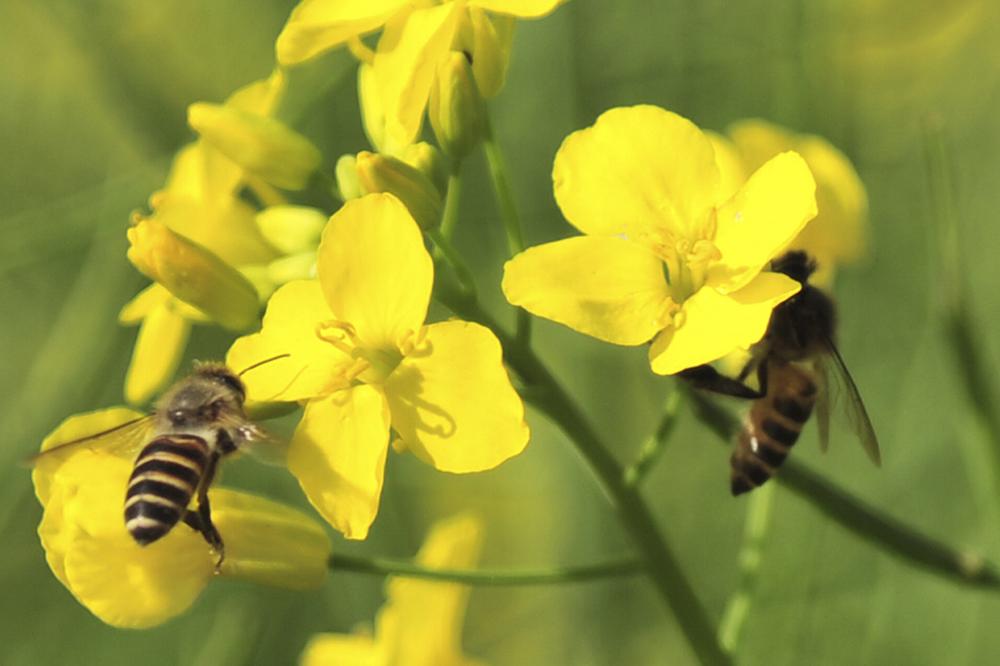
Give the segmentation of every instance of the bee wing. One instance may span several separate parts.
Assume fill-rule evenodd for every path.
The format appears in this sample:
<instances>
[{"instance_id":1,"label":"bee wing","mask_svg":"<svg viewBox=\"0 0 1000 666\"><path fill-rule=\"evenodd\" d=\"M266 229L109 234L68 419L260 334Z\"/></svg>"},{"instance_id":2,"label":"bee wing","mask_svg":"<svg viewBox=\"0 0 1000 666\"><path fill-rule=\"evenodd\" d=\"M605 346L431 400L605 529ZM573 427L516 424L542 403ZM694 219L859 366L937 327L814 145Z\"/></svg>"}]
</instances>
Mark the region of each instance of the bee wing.
<instances>
[{"instance_id":1,"label":"bee wing","mask_svg":"<svg viewBox=\"0 0 1000 666\"><path fill-rule=\"evenodd\" d=\"M116 426L97 433L58 444L27 458L24 463L29 466L36 466L40 460L52 460L65 457L81 449L100 450L124 456L133 451L137 451L148 438L149 431L153 424L153 414L149 414L125 422Z\"/></svg>"},{"instance_id":2,"label":"bee wing","mask_svg":"<svg viewBox=\"0 0 1000 666\"><path fill-rule=\"evenodd\" d=\"M877 466L881 466L881 457L878 439L858 389L840 354L832 340L828 339L824 341L828 353L824 355L824 362L826 366L826 374L831 375L842 390L845 402L843 407L852 428L860 440L862 445L872 462Z\"/></svg>"},{"instance_id":3,"label":"bee wing","mask_svg":"<svg viewBox=\"0 0 1000 666\"><path fill-rule=\"evenodd\" d=\"M289 443L282 438L270 432L253 421L233 416L220 418L220 421L229 427L238 431L242 436L237 450L247 453L256 459L269 465L282 466L287 466L287 452Z\"/></svg>"},{"instance_id":4,"label":"bee wing","mask_svg":"<svg viewBox=\"0 0 1000 666\"><path fill-rule=\"evenodd\" d=\"M825 454L829 446L829 437L831 402L829 375L826 368L826 363L822 358L814 362L814 370L818 380L819 389L815 406L820 448Z\"/></svg>"}]
</instances>

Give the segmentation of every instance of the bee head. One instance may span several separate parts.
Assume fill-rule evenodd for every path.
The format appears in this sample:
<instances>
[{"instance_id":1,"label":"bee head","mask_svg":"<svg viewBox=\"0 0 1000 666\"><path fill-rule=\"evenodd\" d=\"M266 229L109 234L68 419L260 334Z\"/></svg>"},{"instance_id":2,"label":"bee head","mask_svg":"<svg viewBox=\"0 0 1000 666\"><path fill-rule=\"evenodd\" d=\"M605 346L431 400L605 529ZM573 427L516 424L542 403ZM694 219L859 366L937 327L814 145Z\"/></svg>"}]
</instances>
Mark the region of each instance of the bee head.
<instances>
[{"instance_id":1,"label":"bee head","mask_svg":"<svg viewBox=\"0 0 1000 666\"><path fill-rule=\"evenodd\" d=\"M245 391L242 381L222 364L214 363L197 364L193 373L177 383L159 400L158 409L173 426L200 426L212 423L223 413L242 413Z\"/></svg>"},{"instance_id":2,"label":"bee head","mask_svg":"<svg viewBox=\"0 0 1000 666\"><path fill-rule=\"evenodd\" d=\"M241 405L245 400L246 394L245 386L240 378L225 365L221 363L211 362L203 362L196 365L194 374L214 383L225 390L231 391Z\"/></svg>"},{"instance_id":3,"label":"bee head","mask_svg":"<svg viewBox=\"0 0 1000 666\"><path fill-rule=\"evenodd\" d=\"M772 271L784 274L793 279L801 283L805 284L810 276L816 271L817 267L816 261L805 252L800 250L788 252L773 261L771 265Z\"/></svg>"}]
</instances>

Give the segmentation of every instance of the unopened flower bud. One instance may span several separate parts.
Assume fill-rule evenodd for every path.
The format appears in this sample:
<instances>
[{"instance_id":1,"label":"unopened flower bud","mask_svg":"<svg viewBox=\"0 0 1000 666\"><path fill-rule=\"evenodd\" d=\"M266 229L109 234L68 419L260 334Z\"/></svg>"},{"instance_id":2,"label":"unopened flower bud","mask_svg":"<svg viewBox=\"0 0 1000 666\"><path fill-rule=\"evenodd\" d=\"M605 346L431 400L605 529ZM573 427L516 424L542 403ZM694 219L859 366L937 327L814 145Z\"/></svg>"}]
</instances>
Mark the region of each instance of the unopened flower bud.
<instances>
[{"instance_id":1,"label":"unopened flower bud","mask_svg":"<svg viewBox=\"0 0 1000 666\"><path fill-rule=\"evenodd\" d=\"M336 193L342 201L346 202L353 199L358 198L363 195L362 189L358 177L356 158L353 154L345 154L338 159L335 168L335 175L338 193Z\"/></svg>"},{"instance_id":2,"label":"unopened flower bud","mask_svg":"<svg viewBox=\"0 0 1000 666\"><path fill-rule=\"evenodd\" d=\"M448 171L445 158L437 148L428 142L419 142L406 147L399 156L404 162L415 168L428 177L442 195L446 192L447 187Z\"/></svg>"},{"instance_id":3,"label":"unopened flower bud","mask_svg":"<svg viewBox=\"0 0 1000 666\"><path fill-rule=\"evenodd\" d=\"M318 246L321 232L329 217L322 211L312 207L292 205L278 205L268 207L256 215L256 223L265 239L285 256L309 250L315 250Z\"/></svg>"},{"instance_id":4,"label":"unopened flower bud","mask_svg":"<svg viewBox=\"0 0 1000 666\"><path fill-rule=\"evenodd\" d=\"M428 115L437 140L445 152L456 161L463 159L485 135L486 125L486 109L467 58L463 53L452 52L439 64L435 81L430 93Z\"/></svg>"},{"instance_id":5,"label":"unopened flower bud","mask_svg":"<svg viewBox=\"0 0 1000 666\"><path fill-rule=\"evenodd\" d=\"M199 102L188 106L188 124L211 145L250 173L270 184L288 190L299 190L304 188L310 176L321 164L321 155L318 149L307 139L276 119L248 112L229 106Z\"/></svg>"},{"instance_id":6,"label":"unopened flower bud","mask_svg":"<svg viewBox=\"0 0 1000 666\"><path fill-rule=\"evenodd\" d=\"M139 271L159 283L179 299L199 309L225 328L240 331L252 327L257 320L259 305L257 292L251 283L233 267L227 264L212 252L180 235L155 220L139 218L127 232L130 247L126 255Z\"/></svg>"},{"instance_id":7,"label":"unopened flower bud","mask_svg":"<svg viewBox=\"0 0 1000 666\"><path fill-rule=\"evenodd\" d=\"M406 207L422 229L433 229L439 224L443 209L443 202L439 191L432 181L419 170L396 158L368 152L360 152L356 158L357 174L362 190L365 194L386 192L395 195Z\"/></svg>"}]
</instances>

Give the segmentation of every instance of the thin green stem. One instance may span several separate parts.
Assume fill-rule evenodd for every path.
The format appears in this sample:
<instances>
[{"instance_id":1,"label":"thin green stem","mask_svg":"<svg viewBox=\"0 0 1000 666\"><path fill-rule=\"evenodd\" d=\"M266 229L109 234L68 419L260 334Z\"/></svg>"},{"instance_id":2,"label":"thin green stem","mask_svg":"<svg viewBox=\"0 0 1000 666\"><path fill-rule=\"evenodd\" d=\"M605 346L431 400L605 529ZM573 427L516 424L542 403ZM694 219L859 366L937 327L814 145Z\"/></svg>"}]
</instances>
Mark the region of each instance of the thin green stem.
<instances>
[{"instance_id":1,"label":"thin green stem","mask_svg":"<svg viewBox=\"0 0 1000 666\"><path fill-rule=\"evenodd\" d=\"M521 222L514 200L513 192L507 173L505 161L495 137L491 122L487 115L484 143L484 149L495 195L507 238L509 254L512 257L525 249ZM519 344L529 347L531 335L531 317L525 310L517 309L516 338Z\"/></svg>"},{"instance_id":2,"label":"thin green stem","mask_svg":"<svg viewBox=\"0 0 1000 666\"><path fill-rule=\"evenodd\" d=\"M588 565L560 567L532 570L479 569L475 570L430 568L421 566L410 561L385 558L371 558L340 554L335 554L330 557L329 566L332 570L384 576L408 577L481 586L522 586L572 583L635 575L643 572L642 563L634 559L622 559Z\"/></svg>"},{"instance_id":3,"label":"thin green stem","mask_svg":"<svg viewBox=\"0 0 1000 666\"><path fill-rule=\"evenodd\" d=\"M444 238L450 241L453 235L458 219L459 205L462 181L457 169L450 173L448 178L446 195L440 228L440 231Z\"/></svg>"},{"instance_id":4,"label":"thin green stem","mask_svg":"<svg viewBox=\"0 0 1000 666\"><path fill-rule=\"evenodd\" d=\"M996 566L975 552L958 550L925 535L854 496L792 459L786 461L776 479L779 484L788 488L846 529L890 554L939 576L952 579L974 587L1000 589L1000 573ZM727 410L697 391L692 390L688 392L697 417L727 445L731 443L740 426L739 420Z\"/></svg>"},{"instance_id":5,"label":"thin green stem","mask_svg":"<svg viewBox=\"0 0 1000 666\"><path fill-rule=\"evenodd\" d=\"M441 229L427 230L427 234L435 245L436 254L448 264L454 271L467 298L475 298L477 291L473 274L464 261L462 257L452 245L450 241L443 233Z\"/></svg>"},{"instance_id":6,"label":"thin green stem","mask_svg":"<svg viewBox=\"0 0 1000 666\"><path fill-rule=\"evenodd\" d=\"M664 450L669 439L676 426L683 400L683 393L675 389L667 398L662 412L662 416L654 432L644 443L635 461L624 470L624 479L626 484L634 487L639 485L644 477L652 468Z\"/></svg>"},{"instance_id":7,"label":"thin green stem","mask_svg":"<svg viewBox=\"0 0 1000 666\"><path fill-rule=\"evenodd\" d=\"M717 641L713 625L638 490L626 483L622 467L614 458L590 425L585 415L532 350L507 334L475 301L463 298L446 284L438 282L436 293L437 299L462 317L489 327L502 342L506 362L532 390L529 394L533 404L563 430L599 480L622 525L636 548L657 591L670 609L690 645L703 664L730 664L732 658L724 652Z\"/></svg>"},{"instance_id":8,"label":"thin green stem","mask_svg":"<svg viewBox=\"0 0 1000 666\"><path fill-rule=\"evenodd\" d=\"M744 535L739 556L740 581L736 591L727 603L720 626L719 633L720 641L725 649L732 654L736 653L743 626L749 614L756 588L762 557L762 547L770 522L770 517L774 488L774 484L767 484L754 492L748 500L746 521L744 529Z\"/></svg>"}]
</instances>

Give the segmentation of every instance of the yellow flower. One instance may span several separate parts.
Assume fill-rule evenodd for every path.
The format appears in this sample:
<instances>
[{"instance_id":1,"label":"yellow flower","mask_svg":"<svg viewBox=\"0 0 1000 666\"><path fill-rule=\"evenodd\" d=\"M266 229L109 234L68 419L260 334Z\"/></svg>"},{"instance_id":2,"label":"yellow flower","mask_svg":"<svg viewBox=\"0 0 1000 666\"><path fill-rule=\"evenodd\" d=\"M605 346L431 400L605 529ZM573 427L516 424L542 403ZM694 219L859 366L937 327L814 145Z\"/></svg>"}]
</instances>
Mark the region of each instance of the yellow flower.
<instances>
[{"instance_id":1,"label":"yellow flower","mask_svg":"<svg viewBox=\"0 0 1000 666\"><path fill-rule=\"evenodd\" d=\"M468 587L459 584L392 578L387 582L387 601L376 618L374 635L360 631L350 634L318 634L309 641L300 661L301 666L482 666L482 662L466 657L461 651L461 627L469 593ZM482 540L482 528L480 522L468 516L458 516L434 525L416 559L421 566L432 568L469 568L477 563Z\"/></svg>"},{"instance_id":2,"label":"yellow flower","mask_svg":"<svg viewBox=\"0 0 1000 666\"><path fill-rule=\"evenodd\" d=\"M383 31L374 54L371 58L378 102L386 117L386 130L392 138L386 142L401 146L411 143L418 134L422 117L439 64L452 50L469 53L479 91L486 98L496 95L502 87L506 73L514 18L539 18L553 11L563 0L452 0L436 3L406 0L303 0L293 11L277 40L276 49L278 62L284 66L297 64L333 48L347 44L359 51L365 50L358 38L379 29Z\"/></svg>"},{"instance_id":3,"label":"yellow flower","mask_svg":"<svg viewBox=\"0 0 1000 666\"><path fill-rule=\"evenodd\" d=\"M91 447L41 458L32 474L36 494L44 510L38 533L52 572L83 606L109 625L126 628L152 627L180 614L190 607L215 573L216 556L199 533L180 523L168 535L148 546L139 546L126 531L123 515L123 501L133 462L112 448ZM220 575L294 589L316 588L324 581L332 545L321 526L296 510L246 493L218 488L210 490L213 521L227 546ZM126 408L114 408L70 417L43 441L42 451L67 441L101 432L142 415Z\"/></svg>"},{"instance_id":4,"label":"yellow flower","mask_svg":"<svg viewBox=\"0 0 1000 666\"><path fill-rule=\"evenodd\" d=\"M695 125L680 116L653 106L610 109L590 128L570 134L557 152L553 174L556 200L567 219L585 235L530 248L506 263L503 290L510 303L605 341L626 346L653 342L648 353L653 371L666 375L719 359L735 349L749 347L763 336L773 307L798 292L799 284L786 276L762 270L816 213L813 178L801 157L788 151L767 162L730 198L720 191L720 178L711 142Z\"/></svg>"},{"instance_id":5,"label":"yellow flower","mask_svg":"<svg viewBox=\"0 0 1000 666\"><path fill-rule=\"evenodd\" d=\"M457 473L487 470L522 451L529 437L523 406L502 365L500 343L489 330L476 324L453 320L424 326L433 282L433 265L417 225L403 204L390 194L371 194L349 202L326 224L318 254L318 280L292 282L278 289L270 299L261 332L238 339L229 351L228 364L239 368L282 353L291 357L265 365L246 376L248 392L254 401L306 401L304 416L291 441L287 462L312 503L333 526L352 539L364 539L377 512L391 427L399 437L394 448L406 448L438 470Z\"/></svg>"},{"instance_id":6,"label":"yellow flower","mask_svg":"<svg viewBox=\"0 0 1000 666\"><path fill-rule=\"evenodd\" d=\"M836 266L855 262L863 256L867 240L867 215L868 205L865 187L850 161L843 153L823 138L815 135L797 134L763 120L749 119L731 125L728 129L732 149L742 165L719 166L722 172L733 171L737 180L748 172L756 169L773 156L783 151L793 150L802 155L816 179L817 216L784 249L803 249L818 260L819 269L812 279L821 284L831 285Z\"/></svg>"},{"instance_id":7,"label":"yellow flower","mask_svg":"<svg viewBox=\"0 0 1000 666\"><path fill-rule=\"evenodd\" d=\"M390 193L397 197L406 207L422 229L433 229L439 225L444 203L440 192L432 181L418 169L397 158L385 155L362 151L356 156L355 165L359 185L363 193Z\"/></svg>"}]
</instances>

